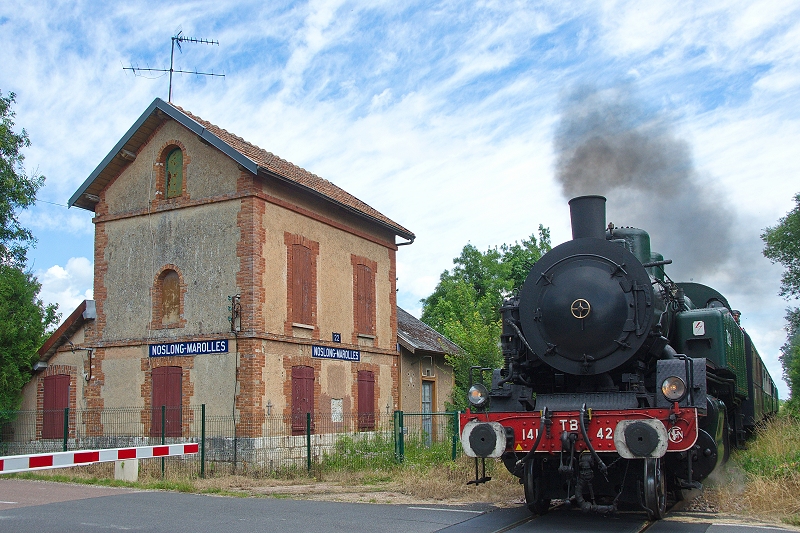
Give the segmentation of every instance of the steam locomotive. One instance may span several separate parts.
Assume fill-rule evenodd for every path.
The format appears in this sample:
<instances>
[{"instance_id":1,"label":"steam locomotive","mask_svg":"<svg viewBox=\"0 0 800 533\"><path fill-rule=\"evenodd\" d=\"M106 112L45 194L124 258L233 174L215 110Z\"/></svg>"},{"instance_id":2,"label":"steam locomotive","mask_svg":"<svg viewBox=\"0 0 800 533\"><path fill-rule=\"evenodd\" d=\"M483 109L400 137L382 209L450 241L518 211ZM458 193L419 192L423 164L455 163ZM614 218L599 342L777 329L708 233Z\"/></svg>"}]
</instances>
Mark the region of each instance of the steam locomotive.
<instances>
[{"instance_id":1,"label":"steam locomotive","mask_svg":"<svg viewBox=\"0 0 800 533\"><path fill-rule=\"evenodd\" d=\"M604 196L582 196L569 201L573 239L552 249L533 266L519 292L505 300L501 309L503 369L472 368L470 372L469 409L459 417L463 452L475 459L475 483L486 483L485 458L500 458L510 472L521 479L528 508L537 515L548 511L552 499L569 500L583 511L615 512L621 504L641 505L652 520L663 518L669 498L677 500L684 489L701 488L701 481L728 458L732 447L741 445L757 423L778 409L778 395L774 384L748 334L739 326L739 315L720 292L699 283L674 283L663 270L671 261L651 252L649 235L641 229L606 226ZM479 459L483 464L483 476L479 475Z\"/></svg>"}]
</instances>

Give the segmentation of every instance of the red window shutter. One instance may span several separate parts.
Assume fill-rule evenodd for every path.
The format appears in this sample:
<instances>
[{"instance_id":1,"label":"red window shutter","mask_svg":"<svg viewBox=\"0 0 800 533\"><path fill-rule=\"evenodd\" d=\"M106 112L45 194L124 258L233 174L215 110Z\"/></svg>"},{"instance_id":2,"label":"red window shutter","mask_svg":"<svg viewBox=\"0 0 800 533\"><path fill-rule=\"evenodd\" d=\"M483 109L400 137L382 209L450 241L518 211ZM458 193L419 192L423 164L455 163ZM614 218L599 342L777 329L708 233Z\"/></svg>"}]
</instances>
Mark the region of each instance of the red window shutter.
<instances>
[{"instance_id":1,"label":"red window shutter","mask_svg":"<svg viewBox=\"0 0 800 533\"><path fill-rule=\"evenodd\" d=\"M363 264L356 264L356 307L355 311L356 328L358 333L369 334L374 334L375 330L375 282L374 273L371 268Z\"/></svg>"},{"instance_id":2,"label":"red window shutter","mask_svg":"<svg viewBox=\"0 0 800 533\"><path fill-rule=\"evenodd\" d=\"M64 430L64 411L69 405L69 399L70 377L67 375L54 375L43 378L43 416L42 439L58 439L63 438Z\"/></svg>"},{"instance_id":3,"label":"red window shutter","mask_svg":"<svg viewBox=\"0 0 800 533\"><path fill-rule=\"evenodd\" d=\"M371 430L375 428L375 420L374 373L371 371L358 371L357 375L358 387L358 416L359 430Z\"/></svg>"},{"instance_id":4,"label":"red window shutter","mask_svg":"<svg viewBox=\"0 0 800 533\"><path fill-rule=\"evenodd\" d=\"M165 406L165 421L166 425L164 434L168 437L180 437L182 433L182 367L166 366L152 369L152 403L151 426L151 436L158 437L162 434L161 422L162 418L162 406Z\"/></svg>"},{"instance_id":5,"label":"red window shutter","mask_svg":"<svg viewBox=\"0 0 800 533\"><path fill-rule=\"evenodd\" d=\"M312 425L311 429L313 432L314 390L314 371L313 367L303 366L296 366L292 368L292 431L293 435L305 434L306 428L306 423L307 413L312 413Z\"/></svg>"},{"instance_id":6,"label":"red window shutter","mask_svg":"<svg viewBox=\"0 0 800 533\"><path fill-rule=\"evenodd\" d=\"M312 303L314 296L312 289L312 252L309 248L295 243L292 247L292 280L293 285L292 290L292 321L298 323L313 325L312 308Z\"/></svg>"}]
</instances>

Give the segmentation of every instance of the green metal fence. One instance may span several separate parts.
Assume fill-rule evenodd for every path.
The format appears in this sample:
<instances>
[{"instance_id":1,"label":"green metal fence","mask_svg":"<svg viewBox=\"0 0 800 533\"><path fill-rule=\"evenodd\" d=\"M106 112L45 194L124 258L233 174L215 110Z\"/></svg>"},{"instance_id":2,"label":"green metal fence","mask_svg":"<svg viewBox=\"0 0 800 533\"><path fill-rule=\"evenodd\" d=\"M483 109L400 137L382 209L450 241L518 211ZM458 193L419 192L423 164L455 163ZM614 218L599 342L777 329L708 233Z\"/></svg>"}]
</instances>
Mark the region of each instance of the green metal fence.
<instances>
[{"instance_id":1,"label":"green metal fence","mask_svg":"<svg viewBox=\"0 0 800 533\"><path fill-rule=\"evenodd\" d=\"M420 464L453 460L459 454L457 413L406 413L402 412L353 415L338 413L307 413L299 417L276 415L251 416L208 415L204 406L183 408L121 408L65 410L52 413L37 411L0 412L0 420L13 420L0 428L0 456L84 449L98 449L192 442L200 443L200 455L163 459L163 469L178 468L193 475L208 476L233 473L270 476L316 471L386 469L405 464Z\"/></svg>"}]
</instances>

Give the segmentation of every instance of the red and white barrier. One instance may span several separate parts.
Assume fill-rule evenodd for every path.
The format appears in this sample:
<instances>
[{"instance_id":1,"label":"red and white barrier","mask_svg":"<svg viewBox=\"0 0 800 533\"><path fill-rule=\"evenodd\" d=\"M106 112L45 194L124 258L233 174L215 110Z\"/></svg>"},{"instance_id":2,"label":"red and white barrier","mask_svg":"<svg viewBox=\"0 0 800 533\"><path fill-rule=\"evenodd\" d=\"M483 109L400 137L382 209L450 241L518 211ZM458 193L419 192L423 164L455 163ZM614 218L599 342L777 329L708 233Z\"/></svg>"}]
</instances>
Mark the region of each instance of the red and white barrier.
<instances>
[{"instance_id":1,"label":"red and white barrier","mask_svg":"<svg viewBox=\"0 0 800 533\"><path fill-rule=\"evenodd\" d=\"M179 444L93 450L82 450L41 454L8 456L0 457L0 474L78 466L95 463L139 459L186 455L199 453L199 443L194 443Z\"/></svg>"}]
</instances>

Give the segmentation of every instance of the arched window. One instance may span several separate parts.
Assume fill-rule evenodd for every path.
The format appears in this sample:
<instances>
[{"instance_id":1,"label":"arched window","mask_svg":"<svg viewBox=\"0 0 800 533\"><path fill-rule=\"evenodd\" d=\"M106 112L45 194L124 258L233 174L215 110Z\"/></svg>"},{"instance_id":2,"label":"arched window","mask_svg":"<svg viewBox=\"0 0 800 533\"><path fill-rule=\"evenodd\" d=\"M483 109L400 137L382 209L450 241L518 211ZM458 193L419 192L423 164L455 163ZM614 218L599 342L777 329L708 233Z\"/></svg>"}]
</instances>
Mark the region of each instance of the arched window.
<instances>
[{"instance_id":1,"label":"arched window","mask_svg":"<svg viewBox=\"0 0 800 533\"><path fill-rule=\"evenodd\" d=\"M161 277L161 325L177 324L180 320L180 280L177 272L173 270L166 270Z\"/></svg>"},{"instance_id":2,"label":"arched window","mask_svg":"<svg viewBox=\"0 0 800 533\"><path fill-rule=\"evenodd\" d=\"M183 170L183 154L181 149L177 148L168 153L165 164L166 170L166 198L172 198L181 196L182 192Z\"/></svg>"}]
</instances>

